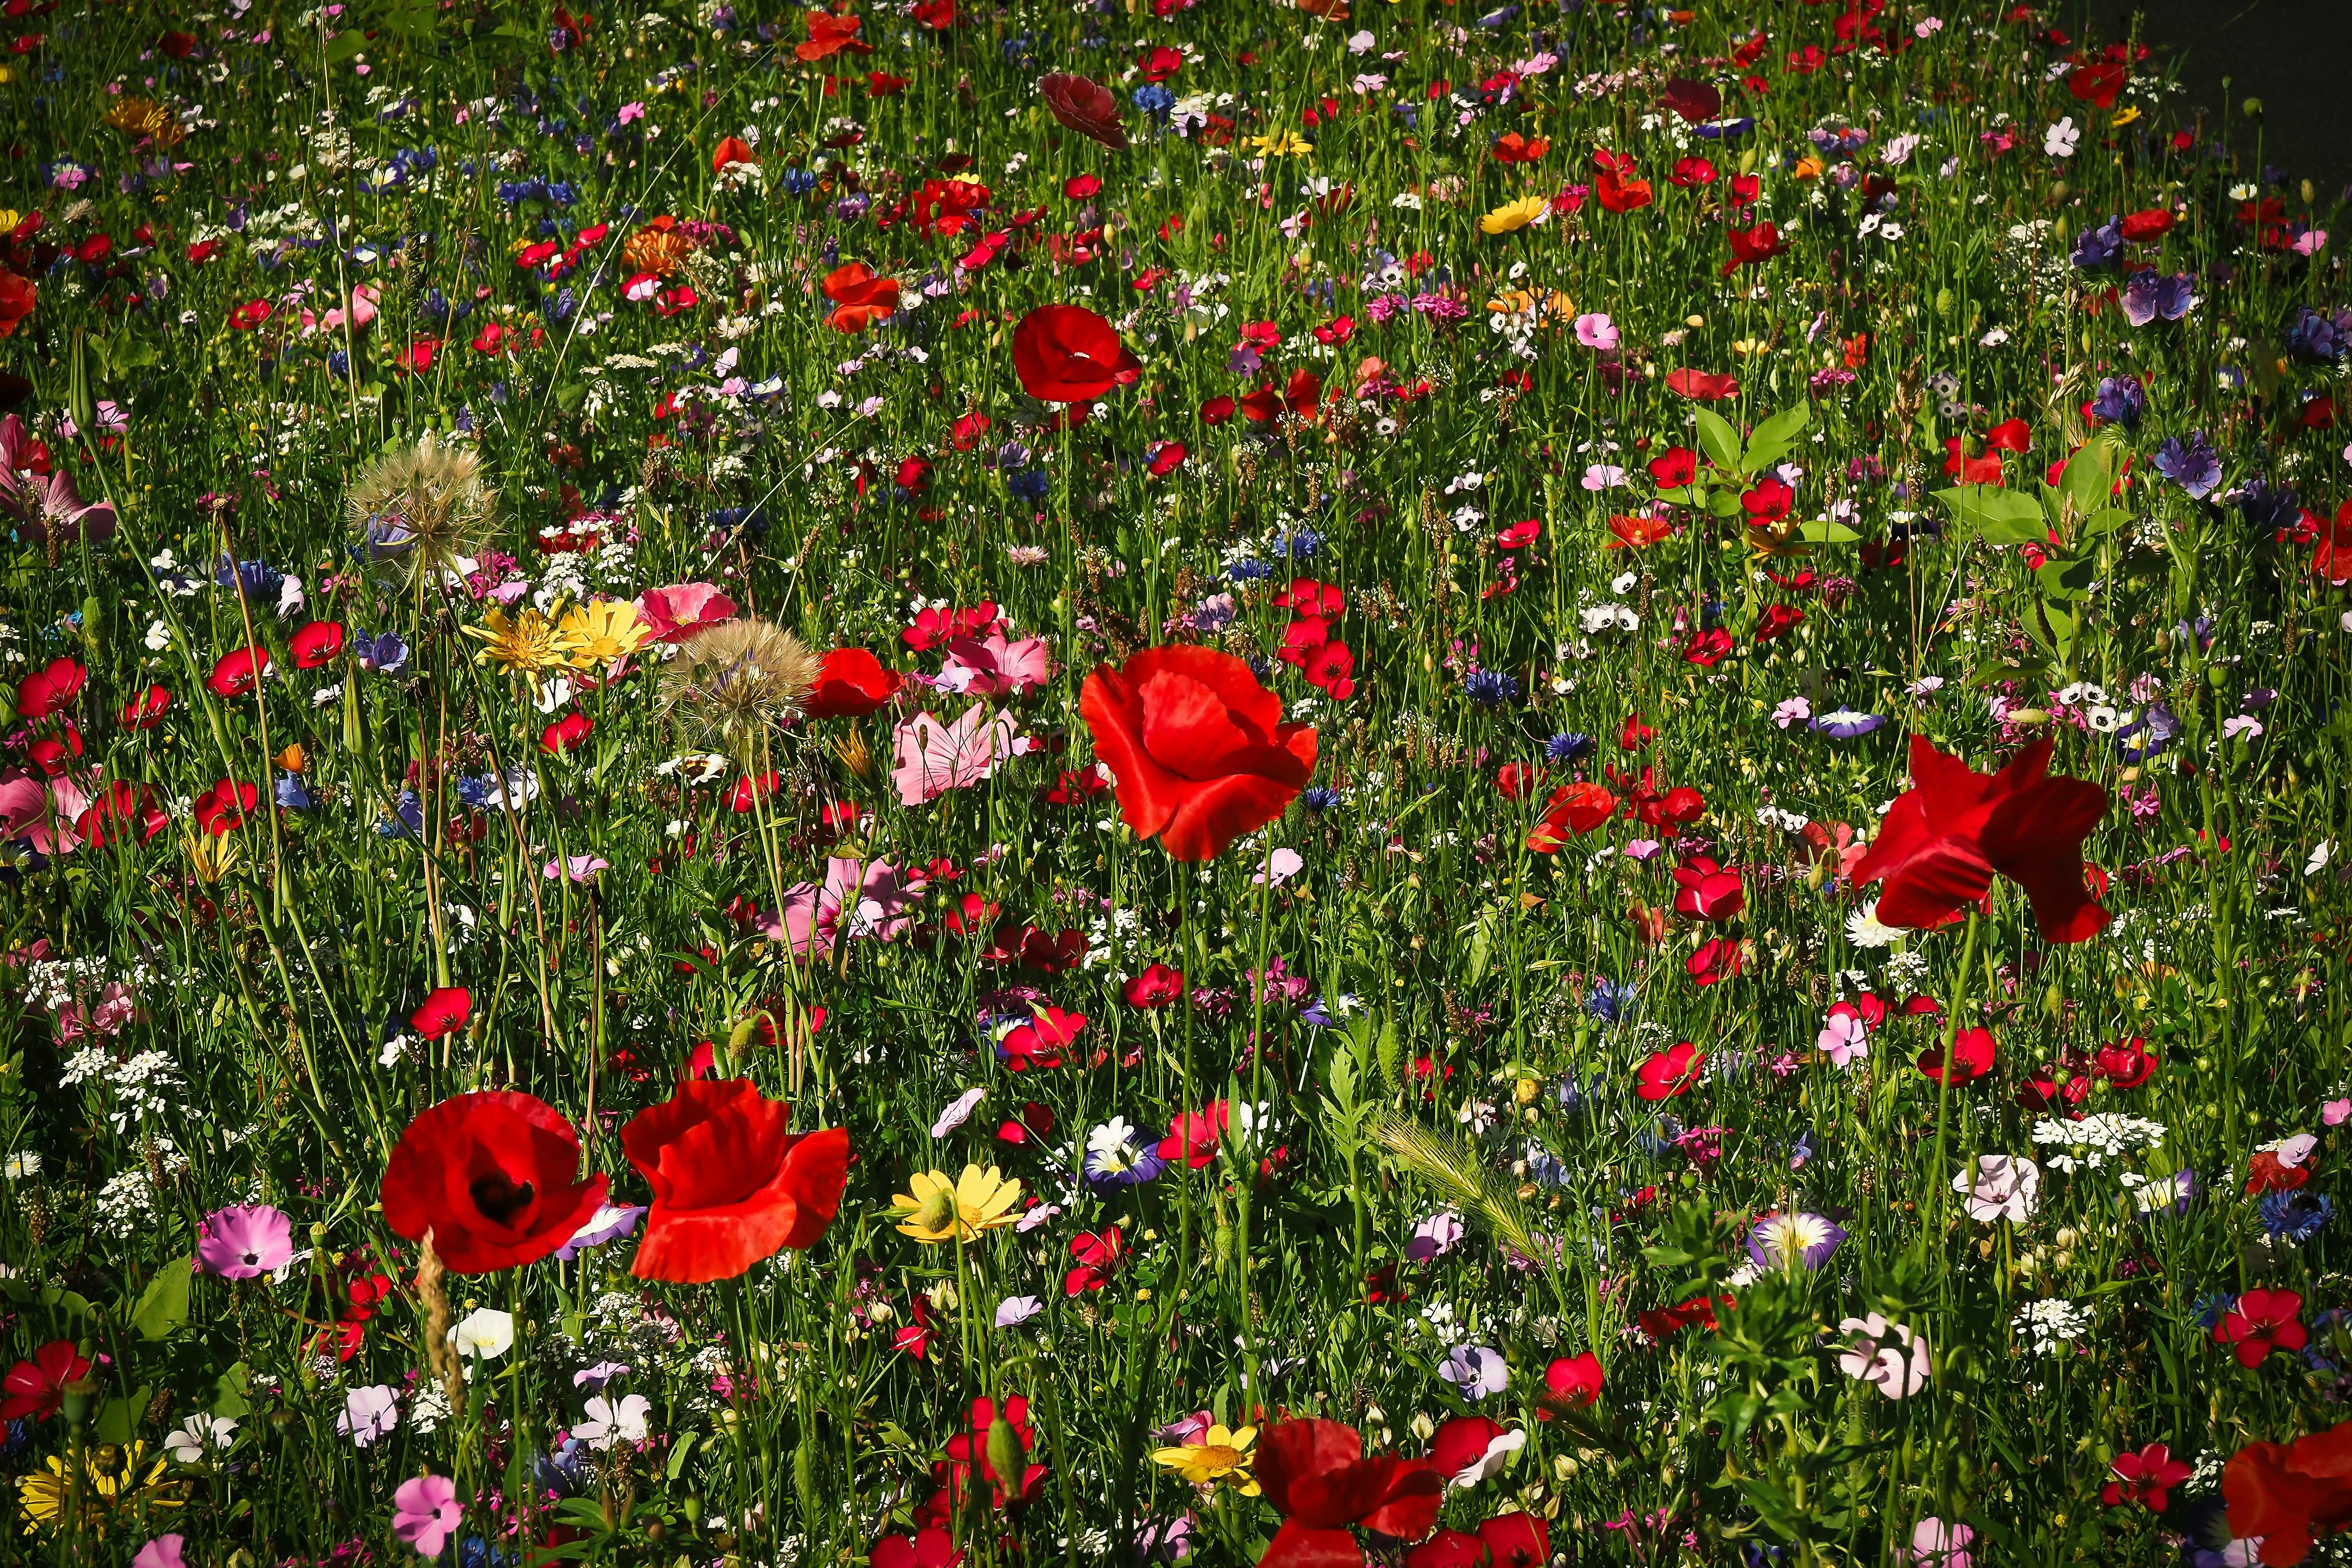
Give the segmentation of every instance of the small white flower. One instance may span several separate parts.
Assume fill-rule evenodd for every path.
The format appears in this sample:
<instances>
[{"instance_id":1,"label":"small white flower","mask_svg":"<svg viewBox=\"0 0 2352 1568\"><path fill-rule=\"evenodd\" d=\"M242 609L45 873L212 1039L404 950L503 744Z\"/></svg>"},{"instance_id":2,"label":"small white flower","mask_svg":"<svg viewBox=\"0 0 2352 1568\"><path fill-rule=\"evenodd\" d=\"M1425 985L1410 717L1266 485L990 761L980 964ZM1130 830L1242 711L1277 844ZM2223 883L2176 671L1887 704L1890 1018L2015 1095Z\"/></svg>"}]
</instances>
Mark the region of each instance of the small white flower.
<instances>
[{"instance_id":1,"label":"small white flower","mask_svg":"<svg viewBox=\"0 0 2352 1568\"><path fill-rule=\"evenodd\" d=\"M2081 138L2081 131L2068 115L2046 130L2043 144L2044 154L2062 159L2072 157Z\"/></svg>"},{"instance_id":2,"label":"small white flower","mask_svg":"<svg viewBox=\"0 0 2352 1568\"><path fill-rule=\"evenodd\" d=\"M173 1459L183 1464L196 1463L206 1458L209 1453L226 1450L232 1443L237 1421L198 1412L172 1430L164 1438L164 1447Z\"/></svg>"},{"instance_id":3,"label":"small white flower","mask_svg":"<svg viewBox=\"0 0 2352 1568\"><path fill-rule=\"evenodd\" d=\"M504 1355L512 1346L514 1339L514 1321L511 1314L502 1310L485 1308L473 1311L451 1331L450 1342L459 1354L483 1361L494 1360Z\"/></svg>"}]
</instances>

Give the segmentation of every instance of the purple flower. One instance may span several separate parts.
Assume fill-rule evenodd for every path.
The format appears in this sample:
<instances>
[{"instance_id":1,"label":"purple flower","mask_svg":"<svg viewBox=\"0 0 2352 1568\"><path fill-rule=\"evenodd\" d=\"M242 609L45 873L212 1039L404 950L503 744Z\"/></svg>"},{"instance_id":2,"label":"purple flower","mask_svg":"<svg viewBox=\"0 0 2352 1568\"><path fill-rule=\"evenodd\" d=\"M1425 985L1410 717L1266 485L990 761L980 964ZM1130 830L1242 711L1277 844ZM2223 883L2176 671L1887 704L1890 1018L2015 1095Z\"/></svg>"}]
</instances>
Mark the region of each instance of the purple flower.
<instances>
[{"instance_id":1,"label":"purple flower","mask_svg":"<svg viewBox=\"0 0 2352 1568\"><path fill-rule=\"evenodd\" d=\"M2127 431L2136 429L2145 409L2146 402L2144 388L2137 375L2105 377L2100 384L2092 404L2092 412L2101 421L2120 425Z\"/></svg>"},{"instance_id":2,"label":"purple flower","mask_svg":"<svg viewBox=\"0 0 2352 1568\"><path fill-rule=\"evenodd\" d=\"M2220 485L2221 475L2220 459L2202 429L2191 432L2185 442L2179 437L2168 437L2150 460L2158 472L2180 486L2192 500L2202 500Z\"/></svg>"},{"instance_id":3,"label":"purple flower","mask_svg":"<svg viewBox=\"0 0 2352 1568\"><path fill-rule=\"evenodd\" d=\"M1490 1348L1480 1345L1461 1345L1452 1350L1438 1374L1455 1387L1465 1399L1475 1401L1503 1392L1508 1386L1509 1373L1501 1354Z\"/></svg>"},{"instance_id":4,"label":"purple flower","mask_svg":"<svg viewBox=\"0 0 2352 1568\"><path fill-rule=\"evenodd\" d=\"M2124 240L2119 219L2112 216L2105 225L2084 231L2078 238L2072 258L2073 264L2076 268L2086 271L2102 269L2114 265L2123 249Z\"/></svg>"},{"instance_id":5,"label":"purple flower","mask_svg":"<svg viewBox=\"0 0 2352 1568\"><path fill-rule=\"evenodd\" d=\"M249 1279L275 1271L290 1261L294 1251L289 1217L282 1212L268 1205L225 1206L206 1216L201 1224L196 1255L204 1271L226 1279Z\"/></svg>"},{"instance_id":6,"label":"purple flower","mask_svg":"<svg viewBox=\"0 0 2352 1568\"><path fill-rule=\"evenodd\" d=\"M2341 310L2331 316L2324 315L2306 305L2298 307L2297 315L2285 332L2285 345L2291 354L2308 363L2331 363L2340 360L2352 345L2352 310Z\"/></svg>"},{"instance_id":7,"label":"purple flower","mask_svg":"<svg viewBox=\"0 0 2352 1568\"><path fill-rule=\"evenodd\" d=\"M1760 1268L1783 1268L1798 1265L1811 1272L1822 1267L1847 1236L1843 1229L1824 1215L1808 1212L1794 1211L1764 1215L1749 1231L1746 1243L1749 1256Z\"/></svg>"},{"instance_id":8,"label":"purple flower","mask_svg":"<svg viewBox=\"0 0 2352 1568\"><path fill-rule=\"evenodd\" d=\"M427 1561L439 1557L449 1537L462 1523L463 1511L456 1500L456 1487L450 1479L427 1474L403 1482L394 1492L394 1531L400 1540L414 1546Z\"/></svg>"},{"instance_id":9,"label":"purple flower","mask_svg":"<svg viewBox=\"0 0 2352 1568\"><path fill-rule=\"evenodd\" d=\"M2145 326L2158 319L2170 322L2183 318L2199 301L2192 274L2160 275L2153 268L2143 268L2133 274L2124 291L2121 301L2125 314L2133 326Z\"/></svg>"},{"instance_id":10,"label":"purple flower","mask_svg":"<svg viewBox=\"0 0 2352 1568\"><path fill-rule=\"evenodd\" d=\"M632 1206L605 1204L600 1205L585 1223L553 1256L560 1261L571 1262L585 1250L631 1235L647 1210L645 1206Z\"/></svg>"},{"instance_id":11,"label":"purple flower","mask_svg":"<svg viewBox=\"0 0 2352 1568\"><path fill-rule=\"evenodd\" d=\"M2257 477L2251 479L2227 499L2234 500L2248 526L2261 532L2291 527L2299 521L2302 509L2298 493L2290 486L2273 487L2264 478Z\"/></svg>"},{"instance_id":12,"label":"purple flower","mask_svg":"<svg viewBox=\"0 0 2352 1568\"><path fill-rule=\"evenodd\" d=\"M1886 722L1885 717L1841 708L1832 712L1815 717L1809 721L1809 729L1841 740L1854 739L1872 733Z\"/></svg>"}]
</instances>

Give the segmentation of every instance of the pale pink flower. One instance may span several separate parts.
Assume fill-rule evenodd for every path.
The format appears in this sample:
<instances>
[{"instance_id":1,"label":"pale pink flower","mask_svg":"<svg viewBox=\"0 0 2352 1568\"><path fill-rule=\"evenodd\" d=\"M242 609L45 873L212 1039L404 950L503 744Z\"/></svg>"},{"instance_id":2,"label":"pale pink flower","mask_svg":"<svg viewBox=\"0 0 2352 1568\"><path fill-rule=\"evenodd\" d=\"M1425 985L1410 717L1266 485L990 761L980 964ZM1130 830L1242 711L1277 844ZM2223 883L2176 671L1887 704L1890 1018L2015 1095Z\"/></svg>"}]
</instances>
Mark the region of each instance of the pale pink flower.
<instances>
[{"instance_id":1,"label":"pale pink flower","mask_svg":"<svg viewBox=\"0 0 2352 1568\"><path fill-rule=\"evenodd\" d=\"M926 710L893 731L894 766L892 778L903 805L917 806L951 790L968 787L990 777L1000 763L1017 753L1014 724L1010 713L991 715L984 702L972 706L949 726Z\"/></svg>"},{"instance_id":2,"label":"pale pink flower","mask_svg":"<svg viewBox=\"0 0 2352 1568\"><path fill-rule=\"evenodd\" d=\"M1959 1522L1947 1523L1932 1515L1918 1521L1914 1530L1911 1543L1911 1561L1918 1568L1971 1568L1972 1555L1964 1549L1975 1539L1973 1528Z\"/></svg>"},{"instance_id":3,"label":"pale pink flower","mask_svg":"<svg viewBox=\"0 0 2352 1568\"><path fill-rule=\"evenodd\" d=\"M1019 693L1043 686L1052 676L1052 661L1045 639L1034 637L1009 643L1000 633L982 638L952 638L945 644L947 660L936 684L942 689L965 695L989 697Z\"/></svg>"},{"instance_id":4,"label":"pale pink flower","mask_svg":"<svg viewBox=\"0 0 2352 1568\"><path fill-rule=\"evenodd\" d=\"M1989 1224L2000 1218L2021 1224L2036 1211L2041 1171L2035 1162L2021 1156L1983 1155L1974 1161L1975 1182L1971 1185L1971 1172L1965 1168L1953 1181L1953 1190L1964 1194L1964 1209L1971 1218Z\"/></svg>"},{"instance_id":5,"label":"pale pink flower","mask_svg":"<svg viewBox=\"0 0 2352 1568\"><path fill-rule=\"evenodd\" d=\"M1879 1313L1873 1312L1863 1318L1845 1317L1840 1323L1840 1332L1853 1336L1851 1347L1840 1357L1840 1368L1847 1376L1872 1384L1887 1399L1898 1400L1918 1392L1930 1379L1932 1371L1930 1351L1927 1340L1904 1325L1888 1323Z\"/></svg>"},{"instance_id":6,"label":"pale pink flower","mask_svg":"<svg viewBox=\"0 0 2352 1568\"><path fill-rule=\"evenodd\" d=\"M1831 1015L1817 1036L1816 1045L1841 1068L1846 1068L1855 1058L1868 1056L1867 1026L1860 1016L1851 1013L1839 1013Z\"/></svg>"},{"instance_id":7,"label":"pale pink flower","mask_svg":"<svg viewBox=\"0 0 2352 1568\"><path fill-rule=\"evenodd\" d=\"M1574 324L1578 341L1582 346L1598 351L1607 352L1618 348L1621 336L1620 331L1607 313L1593 312L1578 315Z\"/></svg>"}]
</instances>

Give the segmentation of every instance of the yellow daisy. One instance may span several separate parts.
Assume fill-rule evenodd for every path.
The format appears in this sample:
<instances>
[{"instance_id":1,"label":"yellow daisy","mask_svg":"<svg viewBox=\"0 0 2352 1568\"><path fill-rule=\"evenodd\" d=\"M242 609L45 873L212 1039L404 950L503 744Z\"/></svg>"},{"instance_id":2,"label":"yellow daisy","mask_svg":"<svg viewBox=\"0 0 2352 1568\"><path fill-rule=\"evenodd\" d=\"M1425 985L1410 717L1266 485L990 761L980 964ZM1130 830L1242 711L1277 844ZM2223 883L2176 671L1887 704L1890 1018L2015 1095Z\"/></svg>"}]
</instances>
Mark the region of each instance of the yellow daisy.
<instances>
[{"instance_id":1,"label":"yellow daisy","mask_svg":"<svg viewBox=\"0 0 2352 1568\"><path fill-rule=\"evenodd\" d=\"M168 1465L160 1455L142 1477L146 1445L137 1442L127 1449L114 1445L92 1445L83 1455L83 1478L79 1489L79 1531L103 1537L112 1514L143 1502L150 1509L180 1507L185 1501L176 1483L158 1484ZM46 1461L47 1470L31 1472L18 1482L26 1534L56 1531L66 1510L68 1489L64 1458L51 1455Z\"/></svg>"},{"instance_id":2,"label":"yellow daisy","mask_svg":"<svg viewBox=\"0 0 2352 1568\"><path fill-rule=\"evenodd\" d=\"M1250 1469L1255 1455L1250 1451L1257 1432L1254 1425L1229 1431L1223 1424L1211 1426L1202 1444L1159 1448L1151 1456L1156 1463L1177 1473L1190 1484L1208 1488L1222 1480L1230 1481L1242 1497L1256 1497L1261 1488Z\"/></svg>"},{"instance_id":3,"label":"yellow daisy","mask_svg":"<svg viewBox=\"0 0 2352 1568\"><path fill-rule=\"evenodd\" d=\"M558 631L572 638L576 645L570 658L573 666L583 670L612 664L631 655L651 638L651 629L639 617L634 605L626 601L604 600L573 607L562 617Z\"/></svg>"},{"instance_id":4,"label":"yellow daisy","mask_svg":"<svg viewBox=\"0 0 2352 1568\"><path fill-rule=\"evenodd\" d=\"M536 608L527 607L511 619L501 606L492 606L481 626L461 627L464 634L486 644L476 655L478 663L496 662L510 672L532 674L569 662L579 642L572 632L549 619Z\"/></svg>"},{"instance_id":5,"label":"yellow daisy","mask_svg":"<svg viewBox=\"0 0 2352 1568\"><path fill-rule=\"evenodd\" d=\"M1531 195L1508 203L1482 216L1480 226L1482 232L1490 235L1507 234L1524 228L1545 214L1549 207L1549 198L1539 195Z\"/></svg>"},{"instance_id":6,"label":"yellow daisy","mask_svg":"<svg viewBox=\"0 0 2352 1568\"><path fill-rule=\"evenodd\" d=\"M927 1244L973 1239L987 1231L1013 1225L1020 1215L1013 1210L1022 1195L1019 1179L1004 1177L996 1166L982 1167L972 1163L953 1181L941 1171L917 1172L910 1177L911 1193L894 1197L894 1212L904 1215L899 1231Z\"/></svg>"},{"instance_id":7,"label":"yellow daisy","mask_svg":"<svg viewBox=\"0 0 2352 1568\"><path fill-rule=\"evenodd\" d=\"M1313 145L1295 132L1285 131L1277 134L1244 139L1244 147L1267 158L1286 156L1300 156L1311 154Z\"/></svg>"}]
</instances>

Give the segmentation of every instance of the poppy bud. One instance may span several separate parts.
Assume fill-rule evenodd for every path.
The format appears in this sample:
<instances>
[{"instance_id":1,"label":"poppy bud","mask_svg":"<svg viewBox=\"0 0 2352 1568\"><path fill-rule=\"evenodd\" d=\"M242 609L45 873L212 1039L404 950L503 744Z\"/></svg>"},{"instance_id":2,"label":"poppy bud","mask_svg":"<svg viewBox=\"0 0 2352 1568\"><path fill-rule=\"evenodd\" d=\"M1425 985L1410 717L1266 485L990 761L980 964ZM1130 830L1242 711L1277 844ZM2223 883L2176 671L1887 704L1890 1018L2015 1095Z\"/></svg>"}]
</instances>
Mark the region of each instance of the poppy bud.
<instances>
[{"instance_id":1,"label":"poppy bud","mask_svg":"<svg viewBox=\"0 0 2352 1568\"><path fill-rule=\"evenodd\" d=\"M1001 1493L1019 1493L1026 1466L1026 1452L1013 1424L1001 1415L991 1422L986 1437L986 1462Z\"/></svg>"},{"instance_id":2,"label":"poppy bud","mask_svg":"<svg viewBox=\"0 0 2352 1568\"><path fill-rule=\"evenodd\" d=\"M953 1225L957 1217L953 1189L941 1187L933 1191L911 1217L916 1225L924 1231L935 1233L945 1231Z\"/></svg>"}]
</instances>

